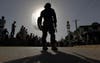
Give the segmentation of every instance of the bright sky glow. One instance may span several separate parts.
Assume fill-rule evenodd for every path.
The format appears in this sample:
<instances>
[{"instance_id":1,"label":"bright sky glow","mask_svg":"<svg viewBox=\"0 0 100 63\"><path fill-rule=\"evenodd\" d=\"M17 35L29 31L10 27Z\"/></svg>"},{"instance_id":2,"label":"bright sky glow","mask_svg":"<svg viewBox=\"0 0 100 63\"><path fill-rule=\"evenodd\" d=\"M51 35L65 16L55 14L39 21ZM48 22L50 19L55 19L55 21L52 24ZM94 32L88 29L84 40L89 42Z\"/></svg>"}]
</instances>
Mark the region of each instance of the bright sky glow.
<instances>
[{"instance_id":1,"label":"bright sky glow","mask_svg":"<svg viewBox=\"0 0 100 63\"><path fill-rule=\"evenodd\" d=\"M44 8L38 8L37 10L32 13L32 21L33 25L37 25L37 20L40 15L40 14L43 9Z\"/></svg>"}]
</instances>

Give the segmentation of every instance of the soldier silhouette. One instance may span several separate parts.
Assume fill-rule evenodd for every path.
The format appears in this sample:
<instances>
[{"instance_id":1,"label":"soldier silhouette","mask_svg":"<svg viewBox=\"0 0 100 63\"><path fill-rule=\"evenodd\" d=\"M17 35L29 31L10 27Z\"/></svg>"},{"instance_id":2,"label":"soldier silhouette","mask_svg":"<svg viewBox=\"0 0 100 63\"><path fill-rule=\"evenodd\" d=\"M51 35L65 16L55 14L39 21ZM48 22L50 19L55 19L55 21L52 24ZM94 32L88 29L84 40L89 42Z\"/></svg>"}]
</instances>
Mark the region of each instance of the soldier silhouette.
<instances>
[{"instance_id":1,"label":"soldier silhouette","mask_svg":"<svg viewBox=\"0 0 100 63\"><path fill-rule=\"evenodd\" d=\"M0 30L2 28L3 30L6 22L6 21L4 16L2 16L2 18L0 20Z\"/></svg>"},{"instance_id":2,"label":"soldier silhouette","mask_svg":"<svg viewBox=\"0 0 100 63\"><path fill-rule=\"evenodd\" d=\"M15 30L16 24L15 26L16 22L15 20L12 24L11 36L11 38L14 38Z\"/></svg>"},{"instance_id":3,"label":"soldier silhouette","mask_svg":"<svg viewBox=\"0 0 100 63\"><path fill-rule=\"evenodd\" d=\"M0 20L0 37L4 38L3 37L4 34L1 33L3 33L6 21L4 16L2 16Z\"/></svg>"},{"instance_id":4,"label":"soldier silhouette","mask_svg":"<svg viewBox=\"0 0 100 63\"><path fill-rule=\"evenodd\" d=\"M57 48L56 48L55 31L56 31L57 24L56 23L57 23L57 19L56 19L56 13L55 13L54 9L51 8L51 4L50 3L46 3L44 7L45 9L41 12L40 17L39 17L37 22L38 22L38 26L40 30L42 31L42 45L43 45L43 50L46 51L48 48L47 48L46 37L47 37L47 34L49 32L50 35L50 41L51 41L52 50L57 50ZM43 24L42 24L42 21L43 21ZM44 21L43 20L44 20Z\"/></svg>"}]
</instances>

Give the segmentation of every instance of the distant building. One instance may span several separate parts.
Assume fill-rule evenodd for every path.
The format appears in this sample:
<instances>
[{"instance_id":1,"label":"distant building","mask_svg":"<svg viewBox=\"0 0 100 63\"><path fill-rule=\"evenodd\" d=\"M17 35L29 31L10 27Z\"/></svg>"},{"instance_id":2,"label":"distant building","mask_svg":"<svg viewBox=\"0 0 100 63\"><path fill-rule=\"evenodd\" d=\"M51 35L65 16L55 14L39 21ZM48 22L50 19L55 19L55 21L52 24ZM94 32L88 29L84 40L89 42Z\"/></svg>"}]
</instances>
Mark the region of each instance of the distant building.
<instances>
[{"instance_id":1,"label":"distant building","mask_svg":"<svg viewBox=\"0 0 100 63\"><path fill-rule=\"evenodd\" d=\"M80 40L84 42L86 42L86 44L91 43L95 43L93 42L98 43L99 43L100 39L99 36L100 38L100 24L95 22L90 25L87 25L81 26L76 30L74 32L74 39L77 38L76 40Z\"/></svg>"}]
</instances>

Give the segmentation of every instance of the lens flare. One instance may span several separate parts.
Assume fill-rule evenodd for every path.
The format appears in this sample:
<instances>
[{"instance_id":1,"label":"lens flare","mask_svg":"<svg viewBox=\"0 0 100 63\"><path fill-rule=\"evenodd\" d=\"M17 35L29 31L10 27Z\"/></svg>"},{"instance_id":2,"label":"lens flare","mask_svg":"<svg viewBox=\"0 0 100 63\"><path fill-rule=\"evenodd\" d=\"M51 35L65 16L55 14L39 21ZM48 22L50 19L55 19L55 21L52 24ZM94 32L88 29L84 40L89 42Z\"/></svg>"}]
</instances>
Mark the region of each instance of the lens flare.
<instances>
[{"instance_id":1,"label":"lens flare","mask_svg":"<svg viewBox=\"0 0 100 63\"><path fill-rule=\"evenodd\" d=\"M43 9L44 8L40 8L38 9L32 13L32 21L33 25L37 25L37 20L40 15L40 14Z\"/></svg>"}]
</instances>

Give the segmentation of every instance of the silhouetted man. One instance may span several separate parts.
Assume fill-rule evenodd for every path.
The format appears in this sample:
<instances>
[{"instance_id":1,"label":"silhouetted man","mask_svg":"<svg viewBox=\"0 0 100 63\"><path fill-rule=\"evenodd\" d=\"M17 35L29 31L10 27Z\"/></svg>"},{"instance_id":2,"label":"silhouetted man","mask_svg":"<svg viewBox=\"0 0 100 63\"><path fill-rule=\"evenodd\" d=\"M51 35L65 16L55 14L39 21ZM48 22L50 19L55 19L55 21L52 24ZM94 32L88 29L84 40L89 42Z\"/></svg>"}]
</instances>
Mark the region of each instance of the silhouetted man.
<instances>
[{"instance_id":1,"label":"silhouetted man","mask_svg":"<svg viewBox=\"0 0 100 63\"><path fill-rule=\"evenodd\" d=\"M15 30L16 24L15 26L16 22L15 20L12 24L11 36L11 38L14 38Z\"/></svg>"},{"instance_id":2,"label":"silhouetted man","mask_svg":"<svg viewBox=\"0 0 100 63\"><path fill-rule=\"evenodd\" d=\"M2 28L3 29L5 25L6 21L4 16L2 16L2 18L0 20L0 28Z\"/></svg>"},{"instance_id":3,"label":"silhouetted man","mask_svg":"<svg viewBox=\"0 0 100 63\"><path fill-rule=\"evenodd\" d=\"M56 15L54 9L51 8L51 4L49 3L45 3L47 4L43 7L45 8L41 13L39 18L38 19L38 26L39 28L42 32L42 39L43 49L45 52L48 48L47 47L46 39L47 35L47 31L48 33L49 31L51 38L50 37L51 41L52 50L57 50L56 45L55 35L55 31L57 26L56 24L57 22ZM42 26L42 21L43 21L43 25ZM44 19L44 22L43 20Z\"/></svg>"},{"instance_id":4,"label":"silhouetted man","mask_svg":"<svg viewBox=\"0 0 100 63\"><path fill-rule=\"evenodd\" d=\"M4 16L2 16L0 20L0 35L3 39L3 34L1 33L3 33L6 21Z\"/></svg>"}]
</instances>

